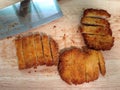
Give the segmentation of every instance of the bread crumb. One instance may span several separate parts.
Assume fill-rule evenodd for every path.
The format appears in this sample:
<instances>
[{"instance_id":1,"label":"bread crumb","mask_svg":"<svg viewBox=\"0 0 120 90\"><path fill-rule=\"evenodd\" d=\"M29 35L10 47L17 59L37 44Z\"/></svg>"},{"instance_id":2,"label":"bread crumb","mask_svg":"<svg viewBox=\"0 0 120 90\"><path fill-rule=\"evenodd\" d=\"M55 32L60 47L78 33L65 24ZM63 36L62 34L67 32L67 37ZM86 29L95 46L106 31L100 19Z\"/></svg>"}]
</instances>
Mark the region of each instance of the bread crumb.
<instances>
[{"instance_id":1,"label":"bread crumb","mask_svg":"<svg viewBox=\"0 0 120 90\"><path fill-rule=\"evenodd\" d=\"M31 71L28 71L28 73L31 73Z\"/></svg>"},{"instance_id":2,"label":"bread crumb","mask_svg":"<svg viewBox=\"0 0 120 90\"><path fill-rule=\"evenodd\" d=\"M66 34L64 34L63 39L64 40L66 40Z\"/></svg>"},{"instance_id":3,"label":"bread crumb","mask_svg":"<svg viewBox=\"0 0 120 90\"><path fill-rule=\"evenodd\" d=\"M55 24L53 27L54 28L56 28Z\"/></svg>"}]
</instances>

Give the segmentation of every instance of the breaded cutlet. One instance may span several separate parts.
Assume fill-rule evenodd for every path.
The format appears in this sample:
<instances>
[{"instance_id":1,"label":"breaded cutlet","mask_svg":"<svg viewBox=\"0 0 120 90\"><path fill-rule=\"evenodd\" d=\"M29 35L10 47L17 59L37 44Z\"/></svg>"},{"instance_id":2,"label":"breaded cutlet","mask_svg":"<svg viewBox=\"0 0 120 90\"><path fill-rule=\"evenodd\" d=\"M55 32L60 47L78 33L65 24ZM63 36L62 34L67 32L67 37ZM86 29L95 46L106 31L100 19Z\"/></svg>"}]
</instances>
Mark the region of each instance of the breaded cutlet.
<instances>
[{"instance_id":1,"label":"breaded cutlet","mask_svg":"<svg viewBox=\"0 0 120 90\"><path fill-rule=\"evenodd\" d=\"M55 41L55 40L45 34L35 33L30 33L32 34L25 35L22 37L17 37L15 40L16 50L16 54L18 58L18 61L19 69L25 69L33 67L37 67L39 65L48 65L46 66L56 65L58 64L59 54L58 45Z\"/></svg>"},{"instance_id":2,"label":"breaded cutlet","mask_svg":"<svg viewBox=\"0 0 120 90\"><path fill-rule=\"evenodd\" d=\"M66 83L71 84L81 84L85 82L88 82L93 81L97 79L98 79L99 75L99 71L101 70L101 67L103 71L101 73L103 74L101 75L105 75L106 68L105 67L104 59L102 55L102 54L101 52L98 58L98 54L100 51L93 50L91 49L86 49L72 48L67 50L66 50L61 53L60 56L59 60L58 69L60 76ZM103 58L101 60L101 62L99 58ZM102 73L104 72L104 74Z\"/></svg>"},{"instance_id":3,"label":"breaded cutlet","mask_svg":"<svg viewBox=\"0 0 120 90\"><path fill-rule=\"evenodd\" d=\"M84 26L84 24L87 25L98 26L102 26L107 28L108 27L109 28L110 27L110 23L105 19L98 18L88 17L82 17L81 22Z\"/></svg>"},{"instance_id":4,"label":"breaded cutlet","mask_svg":"<svg viewBox=\"0 0 120 90\"><path fill-rule=\"evenodd\" d=\"M34 35L34 40L35 46L35 50L37 57L37 65L44 65L45 64L44 55L43 48L42 41L41 37L39 33L35 34Z\"/></svg>"},{"instance_id":5,"label":"breaded cutlet","mask_svg":"<svg viewBox=\"0 0 120 90\"><path fill-rule=\"evenodd\" d=\"M25 69L26 67L26 65L24 59L22 47L22 36L21 38L20 36L16 38L15 43L16 48L16 52L18 59L18 67L21 71L21 69Z\"/></svg>"},{"instance_id":6,"label":"breaded cutlet","mask_svg":"<svg viewBox=\"0 0 120 90\"><path fill-rule=\"evenodd\" d=\"M37 58L35 50L34 39L34 35L32 34L33 35L26 36L25 35L22 39L23 53L26 66L26 68L36 67L37 63Z\"/></svg>"},{"instance_id":7,"label":"breaded cutlet","mask_svg":"<svg viewBox=\"0 0 120 90\"><path fill-rule=\"evenodd\" d=\"M86 9L84 12L84 17L90 17L103 18L109 18L111 16L106 10L100 9L95 9L89 8L91 9Z\"/></svg>"},{"instance_id":8,"label":"breaded cutlet","mask_svg":"<svg viewBox=\"0 0 120 90\"><path fill-rule=\"evenodd\" d=\"M74 48L75 49L65 50L61 55L60 53L58 68L59 73L62 79L69 84L81 84L85 82L85 59L84 61L85 56L82 54L80 49Z\"/></svg>"},{"instance_id":9,"label":"breaded cutlet","mask_svg":"<svg viewBox=\"0 0 120 90\"><path fill-rule=\"evenodd\" d=\"M91 9L86 9L84 12L83 17L81 19L81 25L82 23L80 30L83 36L85 42L88 47L93 49L102 50L110 50L112 48L114 41L114 37L112 37L112 30L111 30L109 21L106 19L109 18L111 16L107 11L100 9L93 9L89 8Z\"/></svg>"},{"instance_id":10,"label":"breaded cutlet","mask_svg":"<svg viewBox=\"0 0 120 90\"><path fill-rule=\"evenodd\" d=\"M98 53L99 63L100 71L103 76L105 75L106 71L105 67L105 63L104 58L101 52L96 52Z\"/></svg>"},{"instance_id":11,"label":"breaded cutlet","mask_svg":"<svg viewBox=\"0 0 120 90\"><path fill-rule=\"evenodd\" d=\"M53 64L57 65L58 63L59 56L59 52L58 48L59 50L58 45L53 38L48 39L51 41L49 41L50 43L50 47L53 61Z\"/></svg>"},{"instance_id":12,"label":"breaded cutlet","mask_svg":"<svg viewBox=\"0 0 120 90\"><path fill-rule=\"evenodd\" d=\"M112 35L112 32L110 28L108 28L100 26L93 26L85 25L81 25L81 26L80 30L81 28L81 33L89 34L102 35Z\"/></svg>"},{"instance_id":13,"label":"breaded cutlet","mask_svg":"<svg viewBox=\"0 0 120 90\"><path fill-rule=\"evenodd\" d=\"M86 34L82 34L84 38L84 40L86 44L89 48L92 48L98 50L110 50L112 48L114 40L114 37L112 37L109 35L94 35Z\"/></svg>"},{"instance_id":14,"label":"breaded cutlet","mask_svg":"<svg viewBox=\"0 0 120 90\"><path fill-rule=\"evenodd\" d=\"M50 46L49 37L47 35L43 34L41 35L42 39L43 50L45 63L48 67L49 66L53 65L52 54L51 53Z\"/></svg>"},{"instance_id":15,"label":"breaded cutlet","mask_svg":"<svg viewBox=\"0 0 120 90\"><path fill-rule=\"evenodd\" d=\"M87 51L81 53L85 53L86 58L85 56L84 60L87 62L85 62L86 68L86 82L94 81L94 80L98 79L99 75L99 64L98 66L99 61L97 51L88 49Z\"/></svg>"}]
</instances>

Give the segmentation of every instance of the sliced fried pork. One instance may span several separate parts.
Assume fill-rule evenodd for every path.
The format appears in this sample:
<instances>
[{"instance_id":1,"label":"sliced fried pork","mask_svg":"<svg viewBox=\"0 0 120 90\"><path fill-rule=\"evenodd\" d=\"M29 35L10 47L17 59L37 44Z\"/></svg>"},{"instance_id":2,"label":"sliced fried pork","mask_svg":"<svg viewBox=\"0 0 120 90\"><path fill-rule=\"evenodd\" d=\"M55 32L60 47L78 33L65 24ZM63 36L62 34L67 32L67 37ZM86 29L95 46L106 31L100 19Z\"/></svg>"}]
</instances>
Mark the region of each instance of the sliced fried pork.
<instances>
[{"instance_id":1,"label":"sliced fried pork","mask_svg":"<svg viewBox=\"0 0 120 90\"><path fill-rule=\"evenodd\" d=\"M39 65L48 65L46 66L57 65L58 63L59 54L58 49L58 45L55 41L55 40L45 34L34 33L32 34L26 35L20 38L16 38L15 42L16 48L16 53L18 57L19 70L20 69L24 69L38 66Z\"/></svg>"},{"instance_id":2,"label":"sliced fried pork","mask_svg":"<svg viewBox=\"0 0 120 90\"><path fill-rule=\"evenodd\" d=\"M23 53L26 66L26 68L30 68L37 65L37 59L35 50L34 39L34 35L30 35L28 36L24 36L22 39L22 41Z\"/></svg>"},{"instance_id":3,"label":"sliced fried pork","mask_svg":"<svg viewBox=\"0 0 120 90\"><path fill-rule=\"evenodd\" d=\"M86 9L84 12L84 16L87 17L91 17L104 18L109 18L111 16L107 11L100 9L95 9L89 8L91 9Z\"/></svg>"},{"instance_id":4,"label":"sliced fried pork","mask_svg":"<svg viewBox=\"0 0 120 90\"><path fill-rule=\"evenodd\" d=\"M26 67L26 65L24 59L22 47L22 39L23 38L19 37L15 40L16 49L16 53L18 58L18 65L20 70L23 69L27 68Z\"/></svg>"},{"instance_id":5,"label":"sliced fried pork","mask_svg":"<svg viewBox=\"0 0 120 90\"><path fill-rule=\"evenodd\" d=\"M95 26L99 26L110 27L110 26L109 22L105 19L98 18L90 17L83 17L81 20L82 25L83 24Z\"/></svg>"},{"instance_id":6,"label":"sliced fried pork","mask_svg":"<svg viewBox=\"0 0 120 90\"><path fill-rule=\"evenodd\" d=\"M81 25L82 23L80 30L82 34L86 45L90 48L98 50L110 50L112 47L114 43L114 37L112 37L112 31L110 27L110 23L109 22L106 18L110 17L110 15L107 11L99 9L93 9L89 8L91 9L86 9L84 12L83 16L81 20Z\"/></svg>"},{"instance_id":7,"label":"sliced fried pork","mask_svg":"<svg viewBox=\"0 0 120 90\"><path fill-rule=\"evenodd\" d=\"M34 40L35 46L35 50L37 57L37 65L44 65L45 64L44 55L43 48L42 41L41 37L39 33L38 33L34 35Z\"/></svg>"},{"instance_id":8,"label":"sliced fried pork","mask_svg":"<svg viewBox=\"0 0 120 90\"><path fill-rule=\"evenodd\" d=\"M93 34L98 35L112 35L112 32L110 28L108 28L100 26L94 26L82 25L81 28L81 33L90 34L91 34L95 35Z\"/></svg>"},{"instance_id":9,"label":"sliced fried pork","mask_svg":"<svg viewBox=\"0 0 120 90\"><path fill-rule=\"evenodd\" d=\"M58 48L58 44L53 40L55 39L50 38L50 47L53 60L53 64L57 65L58 63L58 58L59 60L58 56L59 58L59 54L58 50L59 52Z\"/></svg>"},{"instance_id":10,"label":"sliced fried pork","mask_svg":"<svg viewBox=\"0 0 120 90\"><path fill-rule=\"evenodd\" d=\"M45 64L49 66L52 65L53 65L52 54L51 53L50 46L49 37L47 35L43 34L42 33L42 38L43 50L44 54Z\"/></svg>"},{"instance_id":11,"label":"sliced fried pork","mask_svg":"<svg viewBox=\"0 0 120 90\"><path fill-rule=\"evenodd\" d=\"M98 52L99 63L100 71L102 75L105 75L106 71L104 58L101 52Z\"/></svg>"},{"instance_id":12,"label":"sliced fried pork","mask_svg":"<svg viewBox=\"0 0 120 90\"><path fill-rule=\"evenodd\" d=\"M99 61L97 51L88 49L85 51L81 53L85 53L86 56L84 60L86 61L85 66L86 64L86 82L94 81L94 80L98 79L99 75L99 64L98 66Z\"/></svg>"},{"instance_id":13,"label":"sliced fried pork","mask_svg":"<svg viewBox=\"0 0 120 90\"><path fill-rule=\"evenodd\" d=\"M102 75L105 75L105 63L102 62L104 62L104 58L101 59L103 61L98 61L100 60L98 56L98 53L101 51L90 50L92 49L86 49L72 48L67 50L66 50L60 54L59 62L58 66L58 70L60 75L63 80L69 84L80 84L86 82L94 81L94 80L98 79L99 75L99 71L101 71ZM102 53L101 56L99 54L100 58L102 57Z\"/></svg>"},{"instance_id":14,"label":"sliced fried pork","mask_svg":"<svg viewBox=\"0 0 120 90\"><path fill-rule=\"evenodd\" d=\"M73 49L67 50L65 51L60 55L58 69L59 73L62 79L69 84L73 84L71 83L76 84L80 84L85 82L85 60L83 59L86 57L82 54L80 49L75 48Z\"/></svg>"},{"instance_id":15,"label":"sliced fried pork","mask_svg":"<svg viewBox=\"0 0 120 90\"><path fill-rule=\"evenodd\" d=\"M95 35L83 34L83 35L85 42L89 48L92 48L98 50L110 50L112 48L114 40L114 37L112 37L109 35Z\"/></svg>"}]
</instances>

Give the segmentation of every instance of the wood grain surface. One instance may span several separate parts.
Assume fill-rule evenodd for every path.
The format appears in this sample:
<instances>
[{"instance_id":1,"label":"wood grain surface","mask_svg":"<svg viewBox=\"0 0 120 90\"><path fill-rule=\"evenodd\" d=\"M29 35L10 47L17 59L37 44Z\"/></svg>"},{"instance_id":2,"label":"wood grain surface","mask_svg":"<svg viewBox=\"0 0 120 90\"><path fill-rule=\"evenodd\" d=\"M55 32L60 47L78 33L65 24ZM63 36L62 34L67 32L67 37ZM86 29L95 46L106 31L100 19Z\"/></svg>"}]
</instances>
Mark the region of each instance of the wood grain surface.
<instances>
[{"instance_id":1,"label":"wood grain surface","mask_svg":"<svg viewBox=\"0 0 120 90\"><path fill-rule=\"evenodd\" d=\"M99 79L94 81L95 82L86 83L79 85L69 85L62 81L59 75L58 74L57 68L56 66L48 67L44 66L40 66L36 69L30 68L32 69L22 70L23 71L18 70L17 58L16 53L14 41L15 36L6 39L0 40L0 90L74 90L72 89L79 90L120 90L120 1L118 0L60 0L60 6L63 12L64 16L61 18L48 24L41 26L29 31L30 32L42 32L46 33L56 40L60 48L60 50L67 47L74 46L79 47L84 46L84 42L78 28L80 23L80 19L82 15L85 8L93 8L104 9L106 10L112 15L109 21L111 24L111 28L113 32L113 37L114 35L115 39L114 45L112 49L108 51L102 51L103 54L105 59L107 73L104 77L100 75ZM22 33L22 34L26 34L29 32L24 32L26 33Z\"/></svg>"},{"instance_id":2,"label":"wood grain surface","mask_svg":"<svg viewBox=\"0 0 120 90\"><path fill-rule=\"evenodd\" d=\"M22 1L24 0L0 0L0 9L4 8L10 5L14 4L18 2Z\"/></svg>"}]
</instances>

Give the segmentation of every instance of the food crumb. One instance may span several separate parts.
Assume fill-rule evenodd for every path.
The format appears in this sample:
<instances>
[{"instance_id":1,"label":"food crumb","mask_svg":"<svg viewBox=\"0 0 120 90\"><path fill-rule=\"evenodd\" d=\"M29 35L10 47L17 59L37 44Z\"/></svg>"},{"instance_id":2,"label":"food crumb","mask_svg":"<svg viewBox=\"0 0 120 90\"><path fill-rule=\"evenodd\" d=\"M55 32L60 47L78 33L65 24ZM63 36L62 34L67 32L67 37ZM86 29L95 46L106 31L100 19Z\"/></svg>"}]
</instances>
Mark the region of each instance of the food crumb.
<instances>
[{"instance_id":1,"label":"food crumb","mask_svg":"<svg viewBox=\"0 0 120 90\"><path fill-rule=\"evenodd\" d=\"M37 66L35 66L34 69L37 69Z\"/></svg>"},{"instance_id":2,"label":"food crumb","mask_svg":"<svg viewBox=\"0 0 120 90\"><path fill-rule=\"evenodd\" d=\"M56 28L55 24L53 27L54 28Z\"/></svg>"},{"instance_id":3,"label":"food crumb","mask_svg":"<svg viewBox=\"0 0 120 90\"><path fill-rule=\"evenodd\" d=\"M79 30L75 31L78 33L79 33Z\"/></svg>"},{"instance_id":4,"label":"food crumb","mask_svg":"<svg viewBox=\"0 0 120 90\"><path fill-rule=\"evenodd\" d=\"M63 39L64 41L66 38L66 34L64 34Z\"/></svg>"},{"instance_id":5,"label":"food crumb","mask_svg":"<svg viewBox=\"0 0 120 90\"><path fill-rule=\"evenodd\" d=\"M31 71L28 71L28 73L31 73Z\"/></svg>"}]
</instances>

